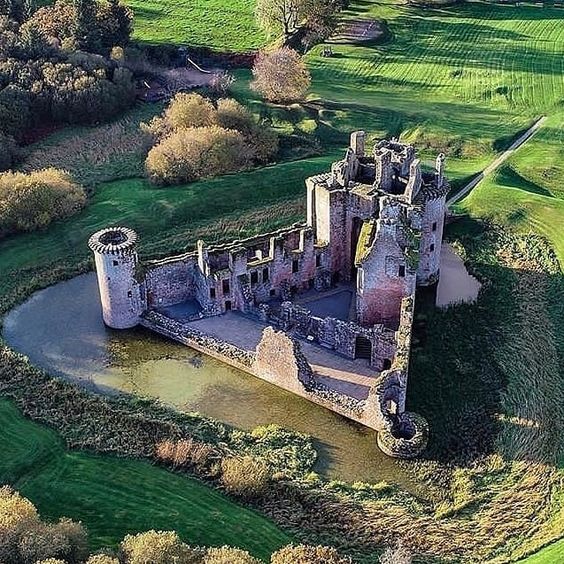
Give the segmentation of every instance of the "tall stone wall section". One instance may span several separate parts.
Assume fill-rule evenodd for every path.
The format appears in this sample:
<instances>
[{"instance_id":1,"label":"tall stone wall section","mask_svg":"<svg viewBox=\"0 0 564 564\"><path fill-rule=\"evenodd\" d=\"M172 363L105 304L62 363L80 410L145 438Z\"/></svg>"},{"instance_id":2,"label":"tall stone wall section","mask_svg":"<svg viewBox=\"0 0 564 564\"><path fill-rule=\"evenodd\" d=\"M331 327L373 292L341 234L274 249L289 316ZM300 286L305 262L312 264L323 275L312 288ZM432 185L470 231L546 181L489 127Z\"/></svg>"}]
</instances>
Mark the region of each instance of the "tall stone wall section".
<instances>
[{"instance_id":1,"label":"tall stone wall section","mask_svg":"<svg viewBox=\"0 0 564 564\"><path fill-rule=\"evenodd\" d=\"M441 250L444 228L446 201L446 194L429 199L423 204L423 210L421 216L421 234L419 254L419 263L417 273L417 284L423 286L431 285L438 282L440 272Z\"/></svg>"},{"instance_id":2,"label":"tall stone wall section","mask_svg":"<svg viewBox=\"0 0 564 564\"><path fill-rule=\"evenodd\" d=\"M192 254L176 258L159 261L155 261L146 264L144 273L147 296L147 304L149 308L159 308L183 302L196 297L195 275L196 261L196 256Z\"/></svg>"}]
</instances>

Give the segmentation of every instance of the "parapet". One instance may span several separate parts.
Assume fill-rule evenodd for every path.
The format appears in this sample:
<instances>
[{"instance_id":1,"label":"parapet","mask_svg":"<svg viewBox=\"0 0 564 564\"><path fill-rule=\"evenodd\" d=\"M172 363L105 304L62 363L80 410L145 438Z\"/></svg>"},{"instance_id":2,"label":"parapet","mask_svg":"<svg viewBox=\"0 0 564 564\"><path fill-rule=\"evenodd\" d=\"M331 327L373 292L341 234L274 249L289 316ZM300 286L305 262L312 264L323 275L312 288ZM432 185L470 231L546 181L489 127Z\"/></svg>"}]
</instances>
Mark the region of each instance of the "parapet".
<instances>
[{"instance_id":1,"label":"parapet","mask_svg":"<svg viewBox=\"0 0 564 564\"><path fill-rule=\"evenodd\" d=\"M133 229L122 227L112 227L97 232L90 237L88 244L90 249L94 252L99 254L122 255L131 254L136 251L137 238L137 234Z\"/></svg>"}]
</instances>

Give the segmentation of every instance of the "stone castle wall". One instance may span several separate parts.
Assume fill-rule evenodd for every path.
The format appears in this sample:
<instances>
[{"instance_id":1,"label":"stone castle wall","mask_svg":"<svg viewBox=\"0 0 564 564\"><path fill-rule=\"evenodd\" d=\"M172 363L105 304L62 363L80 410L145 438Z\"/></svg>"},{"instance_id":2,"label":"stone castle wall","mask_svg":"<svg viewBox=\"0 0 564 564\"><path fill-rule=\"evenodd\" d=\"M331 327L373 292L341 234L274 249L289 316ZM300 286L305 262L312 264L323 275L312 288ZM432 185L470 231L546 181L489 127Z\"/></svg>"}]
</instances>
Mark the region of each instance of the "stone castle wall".
<instances>
[{"instance_id":1,"label":"stone castle wall","mask_svg":"<svg viewBox=\"0 0 564 564\"><path fill-rule=\"evenodd\" d=\"M417 283L420 285L430 285L437 282L439 277L441 253L441 248L443 237L446 202L446 193L439 197L426 201L424 205L421 221L421 233L419 257L419 264L417 272Z\"/></svg>"},{"instance_id":2,"label":"stone castle wall","mask_svg":"<svg viewBox=\"0 0 564 564\"><path fill-rule=\"evenodd\" d=\"M196 287L194 277L196 262L196 256L186 255L180 258L162 261L157 261L147 264L145 270L145 284L147 295L147 304L149 308L164 307L183 302L196 297Z\"/></svg>"}]
</instances>

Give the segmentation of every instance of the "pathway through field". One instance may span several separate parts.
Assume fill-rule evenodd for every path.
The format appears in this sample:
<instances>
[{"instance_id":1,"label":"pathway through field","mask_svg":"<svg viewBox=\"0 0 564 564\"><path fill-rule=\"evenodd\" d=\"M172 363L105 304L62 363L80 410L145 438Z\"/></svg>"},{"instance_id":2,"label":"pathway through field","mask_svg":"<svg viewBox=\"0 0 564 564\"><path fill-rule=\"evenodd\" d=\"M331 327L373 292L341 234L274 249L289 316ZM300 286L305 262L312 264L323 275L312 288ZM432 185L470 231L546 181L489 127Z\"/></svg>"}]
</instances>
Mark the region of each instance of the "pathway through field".
<instances>
[{"instance_id":1,"label":"pathway through field","mask_svg":"<svg viewBox=\"0 0 564 564\"><path fill-rule=\"evenodd\" d=\"M489 165L464 187L454 195L447 201L448 208L464 197L474 188L487 176L496 170L536 133L541 126L546 122L546 116L542 116L524 133L517 140L513 142L509 148L502 153Z\"/></svg>"}]
</instances>

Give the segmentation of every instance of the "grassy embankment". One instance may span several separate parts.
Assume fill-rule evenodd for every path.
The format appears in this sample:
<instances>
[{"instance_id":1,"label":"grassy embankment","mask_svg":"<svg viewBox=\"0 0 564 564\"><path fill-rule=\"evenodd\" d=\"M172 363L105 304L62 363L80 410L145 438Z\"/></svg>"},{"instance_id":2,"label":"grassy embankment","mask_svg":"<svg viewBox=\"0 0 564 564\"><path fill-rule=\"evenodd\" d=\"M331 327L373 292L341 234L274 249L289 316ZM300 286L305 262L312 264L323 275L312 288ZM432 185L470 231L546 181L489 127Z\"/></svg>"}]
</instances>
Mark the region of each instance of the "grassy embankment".
<instances>
[{"instance_id":1,"label":"grassy embankment","mask_svg":"<svg viewBox=\"0 0 564 564\"><path fill-rule=\"evenodd\" d=\"M442 149L449 153L449 175L460 183L481 168L539 113L552 116L544 131L459 206L475 217L492 217L523 230L532 227L551 238L562 257L556 226L562 223L560 194L554 193L563 182L554 131L562 131L557 110L563 95L562 74L564 43L561 10L473 4L440 10L422 10L375 2L352 3L350 17L386 17L395 38L388 45L335 45L336 58L320 59L318 48L309 56L315 101L288 111L270 110L278 125L292 134L317 136L326 152L345 144L348 130L361 127L377 136L399 134L425 148L427 157ZM554 303L554 265L541 250L538 264L506 249L497 255L488 242L470 252L472 265L498 289L475 306L430 315L428 340L415 357L411 393L413 406L431 420L435 435L430 458L414 468L420 477L437 478L437 522L424 515L408 517L400 501L371 506L376 532L409 535L409 530L427 539L429 552L442 554L470 551L489 557L509 552L516 558L558 537L563 521L558 504L562 497L553 456L560 450L554 432L561 392L553 377L558 374L562 317L549 306ZM302 213L303 177L325 169L332 158L322 157L173 189L156 190L140 179L127 179L98 185L90 207L80 216L50 228L47 232L20 236L0 243L2 310L34 288L56 277L56 268L63 264L62 273L88 256L84 243L91 232L110 223L123 222L139 230L145 256L182 248L200 236L212 238L252 232L291 221ZM483 436L489 457L476 469L460 463L455 472L446 455L484 454ZM455 235L468 247L472 246L470 223ZM90 513L84 521L92 529L107 526ZM138 176L143 154L135 148L133 172ZM531 443L529 421L542 425ZM240 96L253 99L243 82L236 87ZM41 507L42 490L29 497ZM88 177L91 158L79 166ZM131 493L142 499L148 486ZM455 532L458 536L454 547L447 544ZM544 167L548 153L553 164ZM540 193L531 184L552 194ZM541 447L542 460L534 452ZM61 513L72 513L61 505Z\"/></svg>"},{"instance_id":2,"label":"grassy embankment","mask_svg":"<svg viewBox=\"0 0 564 564\"><path fill-rule=\"evenodd\" d=\"M197 2L193 0L126 0L126 4L134 10L134 39L151 44L170 44L207 47L220 52L233 51L241 52L257 50L266 44L266 37L256 24L254 16L255 0L201 0Z\"/></svg>"},{"instance_id":3,"label":"grassy embankment","mask_svg":"<svg viewBox=\"0 0 564 564\"><path fill-rule=\"evenodd\" d=\"M115 545L127 534L150 529L175 530L186 540L195 545L230 545L243 547L258 556L267 559L272 551L289 542L290 538L266 519L253 511L244 509L220 493L193 479L176 475L145 462L67 451L60 439L53 431L24 419L10 402L2 400L0 404L0 423L2 431L3 455L0 459L0 481L9 483L24 495L35 500L39 511L47 518L56 518L65 515L84 522L88 529L92 549Z\"/></svg>"}]
</instances>

